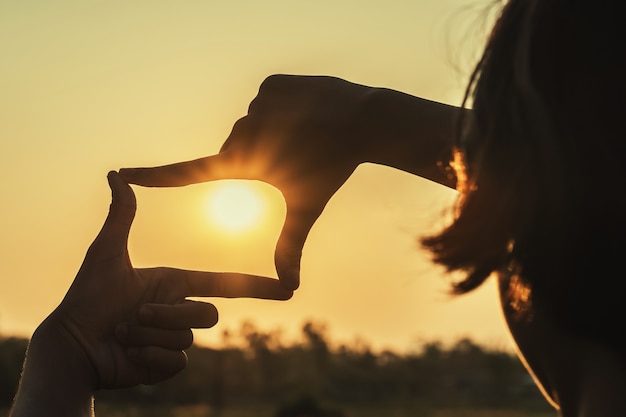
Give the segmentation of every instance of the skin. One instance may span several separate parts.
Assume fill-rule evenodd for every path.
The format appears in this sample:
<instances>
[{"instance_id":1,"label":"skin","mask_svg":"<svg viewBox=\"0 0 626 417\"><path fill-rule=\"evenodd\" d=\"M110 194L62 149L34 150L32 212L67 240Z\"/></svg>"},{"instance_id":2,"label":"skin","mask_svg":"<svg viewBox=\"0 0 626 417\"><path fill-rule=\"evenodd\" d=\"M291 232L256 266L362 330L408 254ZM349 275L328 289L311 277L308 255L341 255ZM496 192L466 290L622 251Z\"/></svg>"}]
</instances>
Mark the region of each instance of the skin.
<instances>
[{"instance_id":1,"label":"skin","mask_svg":"<svg viewBox=\"0 0 626 417\"><path fill-rule=\"evenodd\" d=\"M289 299L293 295L274 279L241 274L188 271L166 268L139 269L132 266L127 249L127 241L136 206L135 197L131 189L116 172L111 172L108 177L113 197L108 216L102 229L87 252L83 264L62 302L40 325L31 338L20 384L10 416L93 416L93 395L96 390L157 383L175 375L186 367L187 359L183 350L190 346L193 340L191 329L213 327L219 318L213 304L187 300L186 297L249 297L282 300Z\"/></svg>"}]
</instances>

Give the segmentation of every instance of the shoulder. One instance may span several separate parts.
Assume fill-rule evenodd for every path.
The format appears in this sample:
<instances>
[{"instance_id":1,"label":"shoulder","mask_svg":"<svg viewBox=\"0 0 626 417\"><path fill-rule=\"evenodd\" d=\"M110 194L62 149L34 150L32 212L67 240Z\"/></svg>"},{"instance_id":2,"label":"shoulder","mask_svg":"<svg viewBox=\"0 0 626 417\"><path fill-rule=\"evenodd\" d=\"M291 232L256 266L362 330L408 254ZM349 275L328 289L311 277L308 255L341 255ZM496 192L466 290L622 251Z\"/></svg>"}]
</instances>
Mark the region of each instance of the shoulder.
<instances>
[{"instance_id":1,"label":"shoulder","mask_svg":"<svg viewBox=\"0 0 626 417\"><path fill-rule=\"evenodd\" d=\"M500 299L505 320L517 347L520 358L549 402L559 409L561 417L610 417L626 415L626 353L598 342L575 335L560 326L548 312L534 310L521 312L510 304L511 277L502 275L499 279Z\"/></svg>"}]
</instances>

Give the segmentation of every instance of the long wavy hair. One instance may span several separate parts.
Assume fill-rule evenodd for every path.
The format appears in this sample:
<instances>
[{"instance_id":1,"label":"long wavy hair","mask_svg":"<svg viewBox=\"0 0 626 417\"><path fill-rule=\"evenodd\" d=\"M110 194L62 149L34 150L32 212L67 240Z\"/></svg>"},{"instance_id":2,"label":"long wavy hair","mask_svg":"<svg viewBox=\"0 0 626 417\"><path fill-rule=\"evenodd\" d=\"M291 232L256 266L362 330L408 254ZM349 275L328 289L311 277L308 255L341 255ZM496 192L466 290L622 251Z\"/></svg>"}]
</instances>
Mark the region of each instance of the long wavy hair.
<instances>
[{"instance_id":1,"label":"long wavy hair","mask_svg":"<svg viewBox=\"0 0 626 417\"><path fill-rule=\"evenodd\" d=\"M621 246L626 234L626 165L623 160L626 154L626 32L618 1L548 0L509 0L503 7L467 88L464 105L471 100L473 110L460 121L459 135L455 148L459 196L455 219L439 235L425 237L421 243L432 252L435 261L450 270L464 272L464 278L453 284L452 292L462 294L477 288L494 272L520 278L526 290L523 304L533 309L546 308L561 325L578 335L625 347L618 337L626 316L621 306L626 288Z\"/></svg>"}]
</instances>

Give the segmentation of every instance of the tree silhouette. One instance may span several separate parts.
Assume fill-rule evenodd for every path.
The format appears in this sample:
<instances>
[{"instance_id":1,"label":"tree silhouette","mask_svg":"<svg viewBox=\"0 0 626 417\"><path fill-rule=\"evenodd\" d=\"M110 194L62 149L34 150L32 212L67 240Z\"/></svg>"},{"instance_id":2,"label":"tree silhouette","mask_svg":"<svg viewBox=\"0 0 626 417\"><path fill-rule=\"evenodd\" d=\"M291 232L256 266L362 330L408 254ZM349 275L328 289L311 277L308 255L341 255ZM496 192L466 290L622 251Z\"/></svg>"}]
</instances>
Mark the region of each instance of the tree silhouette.
<instances>
[{"instance_id":1,"label":"tree silhouette","mask_svg":"<svg viewBox=\"0 0 626 417\"><path fill-rule=\"evenodd\" d=\"M300 340L288 344L283 342L281 330L263 331L250 322L243 323L238 332L224 332L224 344L220 349L194 346L188 349L189 367L173 379L154 386L142 386L124 390L97 392L97 401L118 404L153 405L202 404L218 413L231 407L255 405L277 409L276 417L286 417L292 415L318 417L342 416L337 410L358 406L421 408L464 407L495 408L499 407L550 410L516 357L506 352L490 350L465 338L446 349L438 340L426 343L420 351L403 354L389 350L376 352L364 341L333 348L325 324L310 321L302 324ZM27 344L27 339L0 339L0 401L7 407L15 393Z\"/></svg>"}]
</instances>

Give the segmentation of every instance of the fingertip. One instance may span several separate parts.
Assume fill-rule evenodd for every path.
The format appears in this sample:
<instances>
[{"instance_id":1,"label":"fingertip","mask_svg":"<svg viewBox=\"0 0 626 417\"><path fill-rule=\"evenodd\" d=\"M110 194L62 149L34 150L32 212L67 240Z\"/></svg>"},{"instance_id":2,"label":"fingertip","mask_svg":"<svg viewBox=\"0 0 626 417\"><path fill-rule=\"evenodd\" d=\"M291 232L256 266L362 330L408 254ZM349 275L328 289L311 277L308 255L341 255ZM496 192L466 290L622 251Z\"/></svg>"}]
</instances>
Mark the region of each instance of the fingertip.
<instances>
[{"instance_id":1,"label":"fingertip","mask_svg":"<svg viewBox=\"0 0 626 417\"><path fill-rule=\"evenodd\" d=\"M119 175L127 182L131 182L132 180L136 175L137 170L134 168L121 168L119 171Z\"/></svg>"},{"instance_id":2,"label":"fingertip","mask_svg":"<svg viewBox=\"0 0 626 417\"><path fill-rule=\"evenodd\" d=\"M207 311L205 316L205 320L207 320L207 324L209 324L209 328L215 326L219 321L219 312L217 308L213 304L209 303L207 303Z\"/></svg>"},{"instance_id":3,"label":"fingertip","mask_svg":"<svg viewBox=\"0 0 626 417\"><path fill-rule=\"evenodd\" d=\"M287 290L292 292L298 289L300 284L300 278L299 273L300 271L298 266L290 266L286 267L279 264L276 265L279 280L283 288Z\"/></svg>"},{"instance_id":4,"label":"fingertip","mask_svg":"<svg viewBox=\"0 0 626 417\"><path fill-rule=\"evenodd\" d=\"M281 279L281 283L284 287L287 290L291 292L291 296L290 294L288 298L285 298L285 300L290 299L293 294L293 292L299 288L300 283L298 279L296 278L295 280Z\"/></svg>"},{"instance_id":5,"label":"fingertip","mask_svg":"<svg viewBox=\"0 0 626 417\"><path fill-rule=\"evenodd\" d=\"M284 301L289 300L293 297L294 290L298 288L299 284L297 277L295 279L292 277L280 276L279 274L279 279L273 281L277 283L272 289L272 299L280 301Z\"/></svg>"},{"instance_id":6,"label":"fingertip","mask_svg":"<svg viewBox=\"0 0 626 417\"><path fill-rule=\"evenodd\" d=\"M117 203L125 205L129 205L134 206L136 203L135 195L128 183L117 171L112 170L107 173L107 179L112 192L113 204Z\"/></svg>"},{"instance_id":7,"label":"fingertip","mask_svg":"<svg viewBox=\"0 0 626 417\"><path fill-rule=\"evenodd\" d=\"M284 283L283 285L281 282L281 284L283 288L283 292L278 298L278 300L285 301L289 300L293 297L294 291L297 287L298 286L296 283L296 287L295 289L287 288Z\"/></svg>"},{"instance_id":8,"label":"fingertip","mask_svg":"<svg viewBox=\"0 0 626 417\"><path fill-rule=\"evenodd\" d=\"M114 191L115 193L115 187L116 189L115 182L116 176L118 175L116 171L115 171L112 170L107 173L107 179L109 187L113 193Z\"/></svg>"},{"instance_id":9,"label":"fingertip","mask_svg":"<svg viewBox=\"0 0 626 417\"><path fill-rule=\"evenodd\" d=\"M300 239L300 243L294 243L294 239L284 231L278 241L274 256L275 265L279 280L286 289L294 291L300 286L300 269L304 240Z\"/></svg>"},{"instance_id":10,"label":"fingertip","mask_svg":"<svg viewBox=\"0 0 626 417\"><path fill-rule=\"evenodd\" d=\"M130 187L119 175L116 171L108 171L107 178L111 192L111 202L108 215L98 237L94 243L99 242L96 246L101 248L97 251L102 256L113 253L118 253L120 249L125 250L126 242L136 211L136 199L134 193ZM108 243L103 244L104 240Z\"/></svg>"},{"instance_id":11,"label":"fingertip","mask_svg":"<svg viewBox=\"0 0 626 417\"><path fill-rule=\"evenodd\" d=\"M193 309L195 317L195 323L188 323L194 328L212 328L218 323L219 319L219 312L216 306L211 303L201 302L193 302L187 304Z\"/></svg>"}]
</instances>

